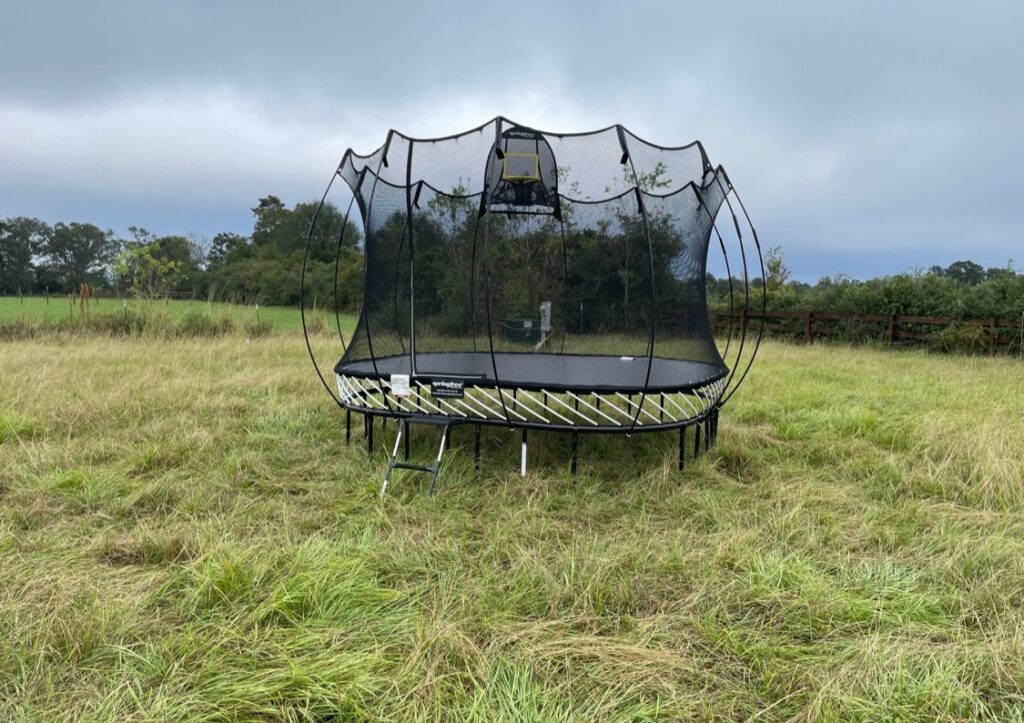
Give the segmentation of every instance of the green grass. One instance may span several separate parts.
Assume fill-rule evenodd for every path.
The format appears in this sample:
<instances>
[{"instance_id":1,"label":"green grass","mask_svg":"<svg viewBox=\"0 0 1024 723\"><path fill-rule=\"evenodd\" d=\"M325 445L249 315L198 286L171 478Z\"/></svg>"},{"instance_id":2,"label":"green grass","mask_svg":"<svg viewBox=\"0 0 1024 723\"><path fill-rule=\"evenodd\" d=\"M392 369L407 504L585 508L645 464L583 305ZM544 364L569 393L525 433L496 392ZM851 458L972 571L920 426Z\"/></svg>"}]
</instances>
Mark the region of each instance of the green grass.
<instances>
[{"instance_id":1,"label":"green grass","mask_svg":"<svg viewBox=\"0 0 1024 723\"><path fill-rule=\"evenodd\" d=\"M0 345L0 719L420 720L909 720L1024 720L1024 368L1019 361L876 351L863 348L767 344L746 386L723 413L718 447L677 474L673 434L582 439L580 476L569 476L567 437L531 434L531 472L517 476L518 436L506 430L485 430L483 472L473 476L471 430L457 429L435 499L425 497L425 475L399 477L382 503L376 496L392 424L369 459L360 441L345 448L342 420L311 373L301 340L290 334L247 340L240 336L167 342L148 338L43 338ZM436 440L421 432L414 453L428 455Z\"/></svg>"},{"instance_id":2,"label":"green grass","mask_svg":"<svg viewBox=\"0 0 1024 723\"><path fill-rule=\"evenodd\" d=\"M103 298L93 302L89 309L91 316L103 316L123 313L126 307L132 313L151 316L164 316L173 321L180 321L183 317L200 314L218 318L227 318L239 325L247 321L257 321L256 306L196 300L131 299L127 300ZM48 301L42 297L26 297L20 301L18 297L0 297L0 322L26 318L38 321L54 322L67 320L70 316L67 297L53 296ZM275 330L283 331L302 330L298 307L275 307L259 306L258 317L261 322L270 322ZM72 317L79 320L80 311L76 302Z\"/></svg>"}]
</instances>

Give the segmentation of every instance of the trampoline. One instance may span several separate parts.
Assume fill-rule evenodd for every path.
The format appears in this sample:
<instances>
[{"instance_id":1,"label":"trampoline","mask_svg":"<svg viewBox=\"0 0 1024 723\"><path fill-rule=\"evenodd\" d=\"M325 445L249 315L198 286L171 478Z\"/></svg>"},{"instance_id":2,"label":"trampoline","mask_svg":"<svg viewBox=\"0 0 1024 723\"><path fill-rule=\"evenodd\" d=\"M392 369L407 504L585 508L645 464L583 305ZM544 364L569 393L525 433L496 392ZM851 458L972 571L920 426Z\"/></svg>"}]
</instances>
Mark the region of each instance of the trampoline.
<instances>
[{"instance_id":1,"label":"trampoline","mask_svg":"<svg viewBox=\"0 0 1024 723\"><path fill-rule=\"evenodd\" d=\"M589 133L549 133L499 118L455 136L418 140L391 129L379 149L365 155L346 151L323 196L322 208L335 181L341 178L351 195L337 241L334 274L334 312L342 354L329 384L313 352L306 326L306 272L318 218L310 226L302 277L303 325L311 358L325 388L346 411L347 440L353 413L362 414L370 448L375 418L396 419L398 429L382 492L395 468L436 472L454 424L475 424L478 460L480 425L497 425L522 430L521 472L526 473L526 430L545 429L570 432L574 472L579 433L628 433L678 429L682 468L687 429L694 428L694 453L716 441L720 410L747 376L764 328L750 324L746 311L765 304L764 284L753 284L752 272L765 276L758 236L724 167L713 165L700 141L670 148L647 142L619 124ZM350 217L361 221L362 298L355 331L347 340L342 333L337 298L341 252ZM730 316L716 339L709 319L706 298L707 259L713 242L728 271ZM399 442L415 423L442 427L436 463L420 466L398 460ZM723 208L739 258L730 262L728 244L716 222Z\"/></svg>"}]
</instances>

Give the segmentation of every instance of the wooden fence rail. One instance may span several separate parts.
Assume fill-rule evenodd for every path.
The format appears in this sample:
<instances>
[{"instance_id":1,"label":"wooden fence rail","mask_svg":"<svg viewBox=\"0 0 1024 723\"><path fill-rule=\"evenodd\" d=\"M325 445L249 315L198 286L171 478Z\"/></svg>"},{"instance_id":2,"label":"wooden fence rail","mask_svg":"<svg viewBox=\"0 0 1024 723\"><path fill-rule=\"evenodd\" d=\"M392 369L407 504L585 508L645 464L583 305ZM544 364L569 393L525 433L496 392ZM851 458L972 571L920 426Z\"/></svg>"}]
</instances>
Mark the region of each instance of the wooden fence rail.
<instances>
[{"instance_id":1,"label":"wooden fence rail","mask_svg":"<svg viewBox=\"0 0 1024 723\"><path fill-rule=\"evenodd\" d=\"M810 344L816 337L870 337L891 346L905 340L914 342L933 341L939 338L939 333L952 327L977 327L982 332L969 340L983 346L989 354L994 355L999 351L1020 350L1024 343L1024 320L1003 317L956 319L947 316L893 315L803 311L776 311L711 309L709 313L714 330L725 330L731 326L735 330L760 328L763 317L764 329L770 333L791 336ZM676 321L676 317L662 317L667 324Z\"/></svg>"}]
</instances>

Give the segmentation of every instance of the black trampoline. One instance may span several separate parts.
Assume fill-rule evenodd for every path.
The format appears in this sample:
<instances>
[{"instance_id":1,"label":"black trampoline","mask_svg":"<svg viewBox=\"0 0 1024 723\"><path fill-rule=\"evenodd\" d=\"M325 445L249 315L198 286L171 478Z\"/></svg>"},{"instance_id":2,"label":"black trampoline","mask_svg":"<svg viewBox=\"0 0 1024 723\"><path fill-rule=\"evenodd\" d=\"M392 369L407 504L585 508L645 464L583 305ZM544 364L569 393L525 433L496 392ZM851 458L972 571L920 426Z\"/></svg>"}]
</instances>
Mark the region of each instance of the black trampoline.
<instances>
[{"instance_id":1,"label":"black trampoline","mask_svg":"<svg viewBox=\"0 0 1024 723\"><path fill-rule=\"evenodd\" d=\"M495 352L493 363L490 354L479 352L436 352L417 355L417 378L425 382L453 378L488 388L496 388L501 384L513 388L542 391L549 390L581 393L600 392L621 392L638 395L644 392L677 393L702 387L723 378L729 372L723 366L688 360L654 358L649 361L646 357L563 355ZM339 362L334 369L337 375L372 379L389 378L392 374L411 375L411 359L403 355L370 360ZM494 373L495 366L502 371L499 377Z\"/></svg>"},{"instance_id":2,"label":"black trampoline","mask_svg":"<svg viewBox=\"0 0 1024 723\"><path fill-rule=\"evenodd\" d=\"M342 355L334 366L334 384L328 384L305 337L323 385L348 414L361 413L371 446L374 417L400 420L385 484L393 469L405 467L435 472L454 424L483 425L499 425L522 430L524 474L527 429L553 429L572 433L574 471L578 433L680 430L680 466L686 429L693 428L698 451L702 426L705 449L717 438L719 411L747 375L763 331L749 323L746 311L765 302L763 284L753 285L751 271L763 278L760 243L725 169L712 164L700 142L667 148L647 142L619 125L588 133L548 133L499 117L471 131L443 138L417 139L391 130L380 148L367 155L346 151L324 195L325 202L336 178L343 180L352 197L338 236L334 267L334 308ZM338 313L338 282L344 237L353 209L361 223L362 296L355 332L346 339ZM709 318L705 288L711 244L721 255L728 273L730 320L715 336ZM442 443L434 466L398 462L399 440L413 422L440 426ZM736 251L732 263L717 219L724 207ZM306 277L311 243L318 231L313 219L303 266L303 324L306 329ZM749 230L752 246L745 245L744 230Z\"/></svg>"}]
</instances>

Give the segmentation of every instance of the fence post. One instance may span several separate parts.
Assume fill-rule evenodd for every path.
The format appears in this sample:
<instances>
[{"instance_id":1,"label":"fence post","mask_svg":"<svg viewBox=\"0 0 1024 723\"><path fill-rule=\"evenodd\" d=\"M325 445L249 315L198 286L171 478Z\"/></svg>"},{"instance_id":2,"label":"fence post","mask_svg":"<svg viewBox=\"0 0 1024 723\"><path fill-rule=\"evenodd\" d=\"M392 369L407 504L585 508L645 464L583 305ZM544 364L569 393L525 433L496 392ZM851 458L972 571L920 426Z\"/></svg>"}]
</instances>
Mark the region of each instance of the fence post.
<instances>
[{"instance_id":1,"label":"fence post","mask_svg":"<svg viewBox=\"0 0 1024 723\"><path fill-rule=\"evenodd\" d=\"M805 340L805 344L812 344L813 324L813 312L808 310L806 317Z\"/></svg>"},{"instance_id":2,"label":"fence post","mask_svg":"<svg viewBox=\"0 0 1024 723\"><path fill-rule=\"evenodd\" d=\"M996 325L997 321L995 317L989 319L989 355L994 356L996 352Z\"/></svg>"},{"instance_id":3,"label":"fence post","mask_svg":"<svg viewBox=\"0 0 1024 723\"><path fill-rule=\"evenodd\" d=\"M895 327L896 315L892 314L889 318L888 327L888 345L891 346L893 345L895 336Z\"/></svg>"}]
</instances>

